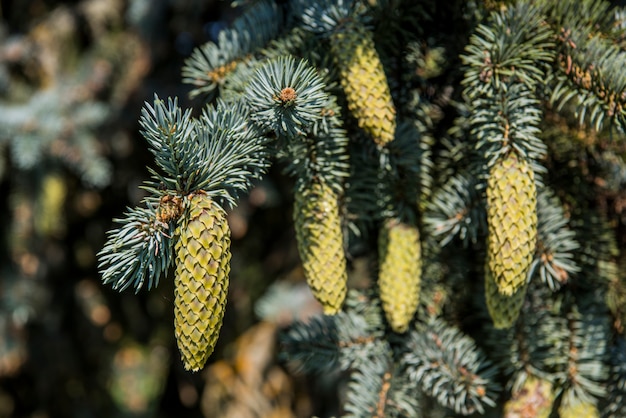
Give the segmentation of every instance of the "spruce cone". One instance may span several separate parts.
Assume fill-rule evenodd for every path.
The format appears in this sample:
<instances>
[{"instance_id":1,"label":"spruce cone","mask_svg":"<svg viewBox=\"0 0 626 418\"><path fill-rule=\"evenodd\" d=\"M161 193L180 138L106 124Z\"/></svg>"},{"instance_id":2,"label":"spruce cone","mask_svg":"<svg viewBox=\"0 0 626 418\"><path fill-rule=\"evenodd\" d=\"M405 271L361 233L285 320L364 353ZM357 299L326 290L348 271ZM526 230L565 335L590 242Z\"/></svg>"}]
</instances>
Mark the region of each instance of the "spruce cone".
<instances>
[{"instance_id":1,"label":"spruce cone","mask_svg":"<svg viewBox=\"0 0 626 418\"><path fill-rule=\"evenodd\" d=\"M526 161L511 153L497 162L491 170L487 188L488 218L488 241L487 264L499 291L504 296L511 296L526 284L528 271L531 265L535 251L537 230L537 196L533 170Z\"/></svg>"},{"instance_id":2,"label":"spruce cone","mask_svg":"<svg viewBox=\"0 0 626 418\"><path fill-rule=\"evenodd\" d=\"M421 277L421 244L419 231L416 226L403 223L396 219L388 219L381 228L378 242L379 250L379 276L378 281L381 301L386 317L394 332L401 333L405 332L418 307Z\"/></svg>"},{"instance_id":3,"label":"spruce cone","mask_svg":"<svg viewBox=\"0 0 626 418\"><path fill-rule=\"evenodd\" d=\"M215 203L204 193L193 194L189 202L189 209L183 218L177 231L175 293L175 334L185 369L195 371L202 368L213 351L217 341L222 324L229 282L230 263L230 230L227 223L225 211Z\"/></svg>"},{"instance_id":4,"label":"spruce cone","mask_svg":"<svg viewBox=\"0 0 626 418\"><path fill-rule=\"evenodd\" d=\"M488 269L485 269L485 294L487 307L495 328L500 329L509 328L514 324L518 317L526 295L527 285L524 285L511 295L505 295L500 292L496 282Z\"/></svg>"},{"instance_id":5,"label":"spruce cone","mask_svg":"<svg viewBox=\"0 0 626 418\"><path fill-rule=\"evenodd\" d=\"M378 145L383 146L390 142L394 139L396 126L395 109L385 73L374 43L373 36L361 23L351 20L344 23L343 27L331 36L331 51L341 74L341 83L346 95L349 109L356 118L359 126L369 134Z\"/></svg>"},{"instance_id":6,"label":"spruce cone","mask_svg":"<svg viewBox=\"0 0 626 418\"><path fill-rule=\"evenodd\" d=\"M347 275L346 264L343 247L343 239L337 197L330 187L324 184L313 182L310 187L296 191L294 211L294 219L298 248L307 282L317 300L321 303L326 314L335 314L340 311L347 292Z\"/></svg>"}]
</instances>

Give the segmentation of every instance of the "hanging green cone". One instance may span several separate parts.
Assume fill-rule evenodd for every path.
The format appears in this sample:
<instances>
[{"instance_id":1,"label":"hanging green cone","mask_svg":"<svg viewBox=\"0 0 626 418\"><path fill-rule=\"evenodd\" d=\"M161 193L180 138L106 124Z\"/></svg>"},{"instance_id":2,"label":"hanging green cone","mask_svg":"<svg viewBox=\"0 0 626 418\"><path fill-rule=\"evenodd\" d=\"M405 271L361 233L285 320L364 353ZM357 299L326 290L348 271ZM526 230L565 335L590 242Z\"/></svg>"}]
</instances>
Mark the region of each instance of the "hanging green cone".
<instances>
[{"instance_id":1,"label":"hanging green cone","mask_svg":"<svg viewBox=\"0 0 626 418\"><path fill-rule=\"evenodd\" d=\"M526 284L528 271L531 265L535 251L537 230L537 195L533 172L526 159L518 158L514 153L510 153L505 157L497 161L490 172L487 188L488 238L487 264L499 292L504 296L512 296Z\"/></svg>"},{"instance_id":2,"label":"hanging green cone","mask_svg":"<svg viewBox=\"0 0 626 418\"><path fill-rule=\"evenodd\" d=\"M388 219L381 228L378 242L379 260L379 276L378 281L381 301L387 320L394 332L401 333L405 332L418 307L421 277L421 244L419 231L416 226L403 223L396 219Z\"/></svg>"},{"instance_id":3,"label":"hanging green cone","mask_svg":"<svg viewBox=\"0 0 626 418\"><path fill-rule=\"evenodd\" d=\"M224 210L203 193L196 193L187 201L187 211L180 221L177 231L175 293L175 333L185 370L197 371L202 368L213 351L217 341L223 320L229 282L230 263L230 231Z\"/></svg>"},{"instance_id":4,"label":"hanging green cone","mask_svg":"<svg viewBox=\"0 0 626 418\"><path fill-rule=\"evenodd\" d=\"M301 187L295 192L294 221L298 248L307 282L317 300L321 303L326 314L335 314L340 311L347 292L347 274L345 257L343 247L343 239L337 197L331 188L322 183L314 182L307 187Z\"/></svg>"},{"instance_id":5,"label":"hanging green cone","mask_svg":"<svg viewBox=\"0 0 626 418\"><path fill-rule=\"evenodd\" d=\"M349 109L356 118L360 127L368 133L378 145L383 146L390 142L394 139L396 125L395 110L387 80L380 58L376 50L372 33L357 20L346 20L342 25L331 37L331 51L340 72L342 86L346 95Z\"/></svg>"}]
</instances>

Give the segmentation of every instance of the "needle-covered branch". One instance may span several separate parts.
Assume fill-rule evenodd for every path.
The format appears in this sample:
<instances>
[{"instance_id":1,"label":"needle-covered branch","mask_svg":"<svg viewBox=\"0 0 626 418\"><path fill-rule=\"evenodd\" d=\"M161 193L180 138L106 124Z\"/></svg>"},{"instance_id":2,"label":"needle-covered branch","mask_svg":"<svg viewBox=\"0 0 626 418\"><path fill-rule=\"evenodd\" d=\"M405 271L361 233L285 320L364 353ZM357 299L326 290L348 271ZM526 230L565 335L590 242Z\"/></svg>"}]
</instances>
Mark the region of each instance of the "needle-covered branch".
<instances>
[{"instance_id":1,"label":"needle-covered branch","mask_svg":"<svg viewBox=\"0 0 626 418\"><path fill-rule=\"evenodd\" d=\"M133 287L137 293L146 283L148 290L158 285L161 275L165 274L172 264L173 244L172 239L175 227L174 223L160 219L160 206L151 200L146 200L146 208L136 208L127 210L126 217L114 220L121 226L108 232L108 239L103 248L99 253L99 266L104 284L111 284L114 289L121 291L129 287Z\"/></svg>"},{"instance_id":2,"label":"needle-covered branch","mask_svg":"<svg viewBox=\"0 0 626 418\"><path fill-rule=\"evenodd\" d=\"M196 49L186 61L182 71L182 82L195 86L190 93L191 97L203 95L213 98L219 91L220 87L227 83L237 70L254 64L251 55L258 49L264 46L277 36L281 30L282 14L275 1L264 0L256 2L252 7L247 8L243 14L233 22L232 27L219 32L217 42L208 42Z\"/></svg>"},{"instance_id":3,"label":"needle-covered branch","mask_svg":"<svg viewBox=\"0 0 626 418\"><path fill-rule=\"evenodd\" d=\"M473 341L458 330L439 319L434 319L421 328L410 333L406 346L407 350L402 359L411 381L420 386L423 391L438 400L438 402L460 414L467 415L477 412L484 413L486 408L495 406L497 398L501 389L495 381L497 370Z\"/></svg>"}]
</instances>

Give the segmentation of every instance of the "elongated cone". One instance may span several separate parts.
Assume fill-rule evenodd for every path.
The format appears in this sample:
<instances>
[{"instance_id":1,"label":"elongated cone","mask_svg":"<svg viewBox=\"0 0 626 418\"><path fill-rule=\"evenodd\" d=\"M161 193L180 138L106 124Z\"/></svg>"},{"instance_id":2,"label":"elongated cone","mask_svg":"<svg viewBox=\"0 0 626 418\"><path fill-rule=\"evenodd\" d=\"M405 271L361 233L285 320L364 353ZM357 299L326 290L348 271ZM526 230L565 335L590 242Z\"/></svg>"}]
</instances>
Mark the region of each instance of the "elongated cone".
<instances>
[{"instance_id":1,"label":"elongated cone","mask_svg":"<svg viewBox=\"0 0 626 418\"><path fill-rule=\"evenodd\" d=\"M390 325L395 332L400 333L407 331L410 322L418 308L421 277L421 244L418 226L403 223L396 219L388 219L381 228L378 241L379 259L379 274L378 281L383 310Z\"/></svg>"},{"instance_id":2,"label":"elongated cone","mask_svg":"<svg viewBox=\"0 0 626 418\"><path fill-rule=\"evenodd\" d=\"M223 321L229 283L230 261L230 231L224 210L203 193L193 194L188 204L188 209L181 219L177 231L175 293L175 333L184 366L187 370L196 371L201 370L215 347Z\"/></svg>"},{"instance_id":3,"label":"elongated cone","mask_svg":"<svg viewBox=\"0 0 626 418\"><path fill-rule=\"evenodd\" d=\"M552 383L548 380L537 378L531 375L525 381L523 385L518 392L514 393L512 398L504 404L503 418L548 418L552 412L555 395Z\"/></svg>"},{"instance_id":4,"label":"elongated cone","mask_svg":"<svg viewBox=\"0 0 626 418\"><path fill-rule=\"evenodd\" d=\"M537 224L537 194L533 171L526 160L518 158L514 153L510 153L505 158L498 160L491 170L486 191L488 208L488 240L487 263L499 291L503 295L511 296L524 286L527 281L527 274L532 262L536 246Z\"/></svg>"},{"instance_id":5,"label":"elongated cone","mask_svg":"<svg viewBox=\"0 0 626 418\"><path fill-rule=\"evenodd\" d=\"M309 187L296 190L294 210L294 221L298 248L307 282L317 300L321 303L326 314L335 314L340 311L347 292L347 274L345 257L343 247L343 239L337 197L330 187L322 183L313 182Z\"/></svg>"},{"instance_id":6,"label":"elongated cone","mask_svg":"<svg viewBox=\"0 0 626 418\"><path fill-rule=\"evenodd\" d=\"M385 73L374 43L373 34L364 26L356 20L351 20L343 23L342 27L331 36L331 51L340 72L342 86L346 95L349 109L358 121L359 126L369 134L378 145L383 146L394 139L396 124L396 112Z\"/></svg>"}]
</instances>

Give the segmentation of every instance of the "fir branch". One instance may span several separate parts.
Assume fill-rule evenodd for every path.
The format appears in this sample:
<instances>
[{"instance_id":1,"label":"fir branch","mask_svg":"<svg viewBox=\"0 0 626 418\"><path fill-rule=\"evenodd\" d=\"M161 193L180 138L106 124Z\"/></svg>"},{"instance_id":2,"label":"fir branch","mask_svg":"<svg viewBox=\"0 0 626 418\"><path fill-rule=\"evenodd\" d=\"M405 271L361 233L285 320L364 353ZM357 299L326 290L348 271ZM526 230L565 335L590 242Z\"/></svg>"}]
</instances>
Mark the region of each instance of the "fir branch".
<instances>
[{"instance_id":1,"label":"fir branch","mask_svg":"<svg viewBox=\"0 0 626 418\"><path fill-rule=\"evenodd\" d=\"M484 154L488 162L487 166L491 167L500 156L507 153L512 149L517 153L529 159L534 172L539 173L547 171L538 162L546 156L546 147L538 137L542 116L541 105L534 92L522 83L515 83L491 94L470 99L473 107L473 113L471 119L471 134L476 141L476 145Z\"/></svg>"},{"instance_id":2,"label":"fir branch","mask_svg":"<svg viewBox=\"0 0 626 418\"><path fill-rule=\"evenodd\" d=\"M606 33L615 28L615 16L611 11L612 6L609 2L602 0L568 0L556 2L549 0L541 0L536 2L548 18L548 22L556 28L563 27L571 27L584 28L595 31L599 33ZM554 33L561 33L558 29Z\"/></svg>"},{"instance_id":3,"label":"fir branch","mask_svg":"<svg viewBox=\"0 0 626 418\"><path fill-rule=\"evenodd\" d=\"M626 36L626 8L623 6L617 6L613 8L613 19L611 23L611 27L609 32L611 36L615 41L623 50L625 46Z\"/></svg>"},{"instance_id":4,"label":"fir branch","mask_svg":"<svg viewBox=\"0 0 626 418\"><path fill-rule=\"evenodd\" d=\"M482 196L477 189L476 180L468 173L460 173L450 179L443 187L436 191L428 205L424 217L424 223L432 235L437 238L442 246L448 245L455 237L459 238L464 245L477 242L479 236L483 236L487 230L485 210Z\"/></svg>"},{"instance_id":5,"label":"fir branch","mask_svg":"<svg viewBox=\"0 0 626 418\"><path fill-rule=\"evenodd\" d=\"M219 87L225 83L227 76L239 66L246 65L246 60L240 58L242 54L237 36L228 32L220 32L218 39L219 46L212 42L208 42L201 46L194 49L190 57L185 60L185 64L182 69L182 82L194 86L188 95L192 98L201 95L207 95L209 100L216 94Z\"/></svg>"},{"instance_id":6,"label":"fir branch","mask_svg":"<svg viewBox=\"0 0 626 418\"><path fill-rule=\"evenodd\" d=\"M332 33L341 23L345 19L356 14L357 6L355 0L322 0L313 2L309 2L304 0L296 0L300 5L300 15L305 29L314 33L325 35Z\"/></svg>"},{"instance_id":7,"label":"fir branch","mask_svg":"<svg viewBox=\"0 0 626 418\"><path fill-rule=\"evenodd\" d=\"M419 408L413 384L403 379L407 377L394 367L389 357L380 357L366 363L352 373L347 389L345 404L346 417L400 417L417 416Z\"/></svg>"},{"instance_id":8,"label":"fir branch","mask_svg":"<svg viewBox=\"0 0 626 418\"><path fill-rule=\"evenodd\" d=\"M158 219L158 205L152 200L146 200L146 207L129 209L123 218L113 220L122 226L108 232L108 238L103 248L98 254L100 272L104 284L112 284L113 289L122 291L131 286L138 292L146 282L148 290L158 285L161 275L165 273L173 262L173 257L172 253L175 222L166 223Z\"/></svg>"},{"instance_id":9,"label":"fir branch","mask_svg":"<svg viewBox=\"0 0 626 418\"><path fill-rule=\"evenodd\" d=\"M434 119L439 116L431 116L430 112L436 112L437 107L424 102L417 106L415 110L415 119L411 121L411 125L419 134L419 142L418 146L419 150L419 164L418 175L419 193L418 208L423 212L427 204L431 199L435 183L436 170L435 166L433 149L438 142L433 133L434 129ZM397 136L402 137L403 122L399 127L400 131Z\"/></svg>"},{"instance_id":10,"label":"fir branch","mask_svg":"<svg viewBox=\"0 0 626 418\"><path fill-rule=\"evenodd\" d=\"M245 34L249 41L250 49L245 52L250 52L258 49L277 37L281 31L283 18L281 9L274 0L257 0L249 7L233 22L232 31L241 34Z\"/></svg>"},{"instance_id":11,"label":"fir branch","mask_svg":"<svg viewBox=\"0 0 626 418\"><path fill-rule=\"evenodd\" d=\"M589 39L590 33L567 32L563 37L568 38L564 45L566 50L559 55L558 66L559 71L552 81L551 102L556 105L557 110L561 110L572 101L575 107L575 113L578 117L581 124L587 121L597 130L601 130L605 123L605 118L623 132L626 128L626 77L622 70L626 62L626 57L621 48L612 44L600 36L596 36Z\"/></svg>"},{"instance_id":12,"label":"fir branch","mask_svg":"<svg viewBox=\"0 0 626 418\"><path fill-rule=\"evenodd\" d=\"M183 195L191 190L188 186L187 182L202 165L201 155L197 152L199 147L194 123L189 109L184 112L178 105L177 99L168 99L167 105L155 95L153 105L145 103L140 120L142 129L141 133L146 140L155 159L156 164L165 172L165 176L159 176L153 169L152 171L164 184L166 188L179 191Z\"/></svg>"},{"instance_id":13,"label":"fir branch","mask_svg":"<svg viewBox=\"0 0 626 418\"><path fill-rule=\"evenodd\" d=\"M373 290L365 291L359 291L355 289L349 289L347 297L344 304L344 310L363 318L368 325L368 331L370 335L379 338L383 338L386 326L380 301L376 294Z\"/></svg>"},{"instance_id":14,"label":"fir branch","mask_svg":"<svg viewBox=\"0 0 626 418\"><path fill-rule=\"evenodd\" d=\"M577 302L582 306L572 305L571 310L566 313L566 326L569 331L569 338L561 342L560 348L557 377L564 390L562 402L568 405L575 405L581 402L597 403L597 398L605 397L606 392L604 384L608 376L609 371L607 361L608 349L607 344L610 333L608 316L605 312L606 308L600 298L598 292L592 292L579 298Z\"/></svg>"},{"instance_id":15,"label":"fir branch","mask_svg":"<svg viewBox=\"0 0 626 418\"><path fill-rule=\"evenodd\" d=\"M338 195L342 195L344 190L344 183L350 172L349 156L347 152L348 140L347 133L341 126L341 121L334 96L329 95L329 99L321 112L322 118L317 122L313 124L306 135L299 135L294 138L279 138L279 143L276 150L276 155L285 165L285 173L297 179L299 187L304 186L314 179L320 179L334 190Z\"/></svg>"},{"instance_id":16,"label":"fir branch","mask_svg":"<svg viewBox=\"0 0 626 418\"><path fill-rule=\"evenodd\" d=\"M435 317L441 315L444 308L448 303L452 292L448 290L449 285L446 280L454 281L450 276L449 271L451 270L450 263L452 259L444 256L440 245L430 234L424 234L425 238L422 241L422 273L418 312L416 317L423 318ZM460 258L456 258L453 263L458 265ZM468 268L460 268L461 271L466 272ZM459 280L465 282L466 276Z\"/></svg>"},{"instance_id":17,"label":"fir branch","mask_svg":"<svg viewBox=\"0 0 626 418\"><path fill-rule=\"evenodd\" d=\"M385 417L385 406L386 398L390 383L390 376L388 371L389 363L389 358L378 358L370 362L366 362L352 373L348 384L344 409L347 417L361 417L365 416L380 417Z\"/></svg>"},{"instance_id":18,"label":"fir branch","mask_svg":"<svg viewBox=\"0 0 626 418\"><path fill-rule=\"evenodd\" d=\"M602 414L603 418L621 417L626 415L626 342L623 336L619 336L615 341L611 349L610 361L611 370L608 385L608 392Z\"/></svg>"},{"instance_id":19,"label":"fir branch","mask_svg":"<svg viewBox=\"0 0 626 418\"><path fill-rule=\"evenodd\" d=\"M440 139L438 143L439 148L435 158L435 170L436 176L435 183L439 188L446 184L452 177L461 172L471 172L472 165L471 161L476 159L477 154L471 143L467 140L470 130L469 113L468 109L462 109L464 115L456 117L451 128L448 129L447 135Z\"/></svg>"},{"instance_id":20,"label":"fir branch","mask_svg":"<svg viewBox=\"0 0 626 418\"><path fill-rule=\"evenodd\" d=\"M388 195L387 217L398 216L406 221L415 222L415 210L422 196L429 193L429 187L432 183L432 153L429 148L429 144L424 141L418 127L418 123L414 121L405 121L398 124L395 139L388 144L387 151L381 150L381 158L385 185L383 189Z\"/></svg>"},{"instance_id":21,"label":"fir branch","mask_svg":"<svg viewBox=\"0 0 626 418\"><path fill-rule=\"evenodd\" d=\"M415 384L411 381L409 377L405 375L401 369L396 365L393 370L393 374L390 374L390 380L386 395L385 411L389 416L398 417L420 416L420 410L419 399L416 395L416 391Z\"/></svg>"},{"instance_id":22,"label":"fir branch","mask_svg":"<svg viewBox=\"0 0 626 418\"><path fill-rule=\"evenodd\" d=\"M282 356L296 371L321 373L328 372L337 368L344 370L352 368L358 369L363 363L367 363L371 355L380 351L380 341L370 333L370 326L363 317L350 313L340 312L336 315L312 317L307 323L297 322L285 333L281 335L281 342L283 347Z\"/></svg>"},{"instance_id":23,"label":"fir branch","mask_svg":"<svg viewBox=\"0 0 626 418\"><path fill-rule=\"evenodd\" d=\"M554 366L555 360L558 356L557 349L563 341L567 340L569 333L565 328L559 312L552 307L560 302L551 299L552 294L546 287L538 284L530 284L522 309L522 313L513 327L504 330L496 329L491 325L487 328L487 343L491 357L500 367L508 378L507 389L514 393L522 389L528 378L535 377L553 382L557 379L554 373Z\"/></svg>"},{"instance_id":24,"label":"fir branch","mask_svg":"<svg viewBox=\"0 0 626 418\"><path fill-rule=\"evenodd\" d=\"M618 250L615 235L607 220L586 208L582 214L574 212L570 223L572 228L576 233L576 239L581 246L575 251L575 258L581 270L577 275L580 279L576 281L577 286L588 290L605 289L614 278L614 259L618 254Z\"/></svg>"},{"instance_id":25,"label":"fir branch","mask_svg":"<svg viewBox=\"0 0 626 418\"><path fill-rule=\"evenodd\" d=\"M259 68L246 89L246 97L251 108L251 118L258 125L264 129L274 131L277 136L284 136L292 138L306 133L311 126L322 119L322 111L328 100L328 96L324 91L325 85L314 69L304 59L297 62L291 55L270 61Z\"/></svg>"},{"instance_id":26,"label":"fir branch","mask_svg":"<svg viewBox=\"0 0 626 418\"><path fill-rule=\"evenodd\" d=\"M232 207L236 205L237 198L251 187L251 182L264 174L269 164L266 147L269 140L246 122L249 117L248 109L241 101L230 103L218 101L217 106L207 106L198 120L191 118L189 109L183 113L177 105L176 99L169 99L167 109L162 101L156 98L154 107L147 105L144 110L141 122L144 129L143 133L151 147L157 163L165 174L150 170L157 182L148 184L145 188L155 194L159 194L159 181L167 189L176 191L177 195L185 195L192 191L203 190L210 196L224 201Z\"/></svg>"},{"instance_id":27,"label":"fir branch","mask_svg":"<svg viewBox=\"0 0 626 418\"><path fill-rule=\"evenodd\" d=\"M529 280L536 275L553 291L557 290L568 281L571 276L580 271L574 257L574 250L578 249L579 245L575 238L576 232L568 228L569 218L565 216L562 206L552 191L546 188L539 192L537 201L538 205L537 210L538 224L537 229L538 237L537 252L528 273Z\"/></svg>"},{"instance_id":28,"label":"fir branch","mask_svg":"<svg viewBox=\"0 0 626 418\"><path fill-rule=\"evenodd\" d=\"M359 243L367 242L375 222L382 217L379 209L385 205L381 200L379 174L379 152L369 138L357 137L348 142L348 152L350 156L350 173L345 185L345 217L349 247L352 247Z\"/></svg>"},{"instance_id":29,"label":"fir branch","mask_svg":"<svg viewBox=\"0 0 626 418\"><path fill-rule=\"evenodd\" d=\"M257 68L262 64L263 60L250 55L246 55L245 60L240 60L234 68L226 74L222 82L219 87L219 98L226 102L239 101L244 95L249 81L255 76Z\"/></svg>"},{"instance_id":30,"label":"fir branch","mask_svg":"<svg viewBox=\"0 0 626 418\"><path fill-rule=\"evenodd\" d=\"M473 135L477 142L477 147L482 149L490 167L500 155L508 152L510 147L535 163L545 155L545 146L537 137L541 120L541 105L534 90L545 81L548 65L553 59L553 47L550 28L543 24L543 19L538 9L520 1L517 5L502 12L492 14L488 25L479 25L466 48L466 55L461 58L467 66L463 82L465 101L472 106L470 121ZM542 171L540 166L533 167L535 172Z\"/></svg>"},{"instance_id":31,"label":"fir branch","mask_svg":"<svg viewBox=\"0 0 626 418\"><path fill-rule=\"evenodd\" d=\"M300 56L312 62L307 56L311 54L312 50L319 45L319 41L313 37L310 33L303 30L303 28L296 26L291 29L291 30L281 37L271 40L265 48L263 48L259 51L261 56L266 60L275 59L288 55Z\"/></svg>"},{"instance_id":32,"label":"fir branch","mask_svg":"<svg viewBox=\"0 0 626 418\"><path fill-rule=\"evenodd\" d=\"M470 338L464 335L458 330L448 325L440 319L433 319L420 330L410 332L406 345L406 353L401 357L410 378L415 384L419 384L424 392L435 398L442 405L452 409L459 414L468 415L475 412L484 413L486 407L494 407L500 387L494 380L497 370Z\"/></svg>"},{"instance_id":33,"label":"fir branch","mask_svg":"<svg viewBox=\"0 0 626 418\"><path fill-rule=\"evenodd\" d=\"M467 54L461 57L464 64L468 66L463 83L465 87L465 95L471 98L490 94L495 91L506 90L511 84L522 83L531 89L544 83L548 66L553 60L553 48L552 33L544 21L539 9L528 2L521 1L501 12L493 12L487 24L482 24L477 27L466 49Z\"/></svg>"},{"instance_id":34,"label":"fir branch","mask_svg":"<svg viewBox=\"0 0 626 418\"><path fill-rule=\"evenodd\" d=\"M614 39L614 14L609 11L609 3L602 1L568 1L558 2L544 2L545 12L556 36L558 56L555 65L555 72L550 82L552 91L550 100L560 110L570 103L574 103L574 112L578 117L581 124L587 121L597 130L601 130L607 120L623 132L626 126L626 100L624 92L626 91L626 77L623 73L623 68L626 63L626 56L618 43Z\"/></svg>"},{"instance_id":35,"label":"fir branch","mask_svg":"<svg viewBox=\"0 0 626 418\"><path fill-rule=\"evenodd\" d=\"M195 49L182 68L182 82L195 86L190 93L191 98L201 95L214 96L221 85L225 84L230 74L239 66L249 66L249 59L248 55L262 47L279 34L282 20L281 12L273 0L263 0L256 2L251 6L233 23L232 27L219 33L217 43L209 42Z\"/></svg>"},{"instance_id":36,"label":"fir branch","mask_svg":"<svg viewBox=\"0 0 626 418\"><path fill-rule=\"evenodd\" d=\"M234 207L239 196L250 189L253 180L258 179L265 173L270 163L267 147L269 142L268 138L260 133L257 128L249 123L249 110L243 101L229 103L218 101L216 106L206 107L198 121L198 140L201 146L200 156L203 163L199 173L195 175L195 187L206 191L210 196L225 200L229 206Z\"/></svg>"},{"instance_id":37,"label":"fir branch","mask_svg":"<svg viewBox=\"0 0 626 418\"><path fill-rule=\"evenodd\" d=\"M331 92L331 91L335 84L329 80L330 85L325 80L323 81L326 85L326 91L327 99L321 111L321 118L314 123L311 127L310 133L314 136L318 136L329 133L333 129L343 127L342 109L337 102L337 96ZM323 77L318 73L321 79Z\"/></svg>"}]
</instances>

